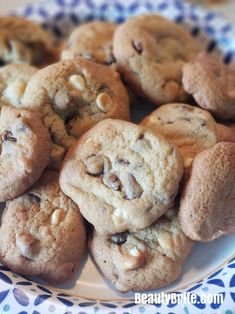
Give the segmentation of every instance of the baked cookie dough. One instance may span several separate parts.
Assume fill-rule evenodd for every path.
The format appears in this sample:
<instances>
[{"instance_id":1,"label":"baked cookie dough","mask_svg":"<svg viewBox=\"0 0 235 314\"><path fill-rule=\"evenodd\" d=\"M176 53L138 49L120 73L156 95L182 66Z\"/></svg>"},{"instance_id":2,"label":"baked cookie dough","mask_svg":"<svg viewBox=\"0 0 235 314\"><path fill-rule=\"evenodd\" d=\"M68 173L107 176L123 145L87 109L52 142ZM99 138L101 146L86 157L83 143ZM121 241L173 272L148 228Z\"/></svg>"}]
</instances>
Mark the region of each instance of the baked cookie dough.
<instances>
[{"instance_id":1,"label":"baked cookie dough","mask_svg":"<svg viewBox=\"0 0 235 314\"><path fill-rule=\"evenodd\" d=\"M114 33L117 28L117 25L109 22L97 21L92 21L94 22L87 23L75 29L71 34L61 55L61 59L65 60L80 56L84 58L90 59L98 63L109 65L115 65L115 59L113 53L113 39Z\"/></svg>"},{"instance_id":2,"label":"baked cookie dough","mask_svg":"<svg viewBox=\"0 0 235 314\"><path fill-rule=\"evenodd\" d=\"M12 107L22 108L22 100L28 81L37 70L35 67L25 64L10 64L0 68L0 105L4 104L14 106Z\"/></svg>"},{"instance_id":3,"label":"baked cookie dough","mask_svg":"<svg viewBox=\"0 0 235 314\"><path fill-rule=\"evenodd\" d=\"M89 248L95 262L105 277L112 281L115 287L122 292L133 291L154 290L168 285L176 280L180 276L183 264L186 258L190 253L193 246L193 242L185 236L180 227L177 214L173 209L169 210L151 226L147 228L134 233L122 233L114 235L108 239L101 237L95 230L89 242Z\"/></svg>"},{"instance_id":4,"label":"baked cookie dough","mask_svg":"<svg viewBox=\"0 0 235 314\"><path fill-rule=\"evenodd\" d=\"M38 275L52 283L59 283L71 278L79 264L84 254L85 248L86 233L82 217L76 204L61 192L58 181L59 177L59 173L52 171L47 171L43 175L38 183L26 193L12 201L7 202L6 207L3 213L0 231L0 261L13 271L25 275Z\"/></svg>"},{"instance_id":5,"label":"baked cookie dough","mask_svg":"<svg viewBox=\"0 0 235 314\"><path fill-rule=\"evenodd\" d=\"M45 123L51 135L53 143L67 150L75 140L101 120L111 118L129 119L129 99L126 90L119 77L119 74L106 67L78 57L74 59L62 61L46 67L36 72L30 80L26 88L23 100L24 107L33 110L37 110L41 111L44 117Z\"/></svg>"},{"instance_id":6,"label":"baked cookie dough","mask_svg":"<svg viewBox=\"0 0 235 314\"><path fill-rule=\"evenodd\" d=\"M4 65L8 63L17 63L38 64L44 62L48 57L51 52L53 46L52 39L49 34L45 31L37 24L29 20L22 17L13 16L9 16L5 17L1 16L0 19L0 65Z\"/></svg>"},{"instance_id":7,"label":"baked cookie dough","mask_svg":"<svg viewBox=\"0 0 235 314\"><path fill-rule=\"evenodd\" d=\"M183 191L180 201L180 205L179 218L182 229L189 238L199 241L211 241L223 235L235 232L235 209L234 205L235 195L235 143L224 143L217 144L213 147L204 151L197 155L193 162L192 167L191 175Z\"/></svg>"},{"instance_id":8,"label":"baked cookie dough","mask_svg":"<svg viewBox=\"0 0 235 314\"><path fill-rule=\"evenodd\" d=\"M52 146L49 134L41 119L40 115L31 112L27 110L19 110L6 105L1 108L0 121L0 194L0 202L12 199L23 193L38 180L49 161Z\"/></svg>"},{"instance_id":9,"label":"baked cookie dough","mask_svg":"<svg viewBox=\"0 0 235 314\"><path fill-rule=\"evenodd\" d=\"M72 146L65 158L60 175L60 184L62 191L77 203L83 215L90 223L94 225L97 232L103 235L108 235L125 231L135 231L149 226L171 206L177 193L180 180L183 174L183 162L181 156L177 150L163 138L156 135L151 131L145 128L126 121L108 119L101 122L89 131Z\"/></svg>"},{"instance_id":10,"label":"baked cookie dough","mask_svg":"<svg viewBox=\"0 0 235 314\"><path fill-rule=\"evenodd\" d=\"M190 35L181 27L175 23L157 15L145 15L132 18L120 26L115 33L114 38L114 55L117 61L117 66L127 84L131 86L136 93L158 105L175 101L185 101L187 97L182 85L182 68L185 63L193 59L198 52L198 45Z\"/></svg>"},{"instance_id":11,"label":"baked cookie dough","mask_svg":"<svg viewBox=\"0 0 235 314\"><path fill-rule=\"evenodd\" d=\"M141 124L150 128L155 132L162 135L179 149L184 159L185 166L186 168L190 166L194 157L203 150L213 146L220 141L235 141L235 139L230 128L224 125L216 123L216 122L210 113L200 108L180 103L169 104L163 105L154 111L141 122Z\"/></svg>"},{"instance_id":12,"label":"baked cookie dough","mask_svg":"<svg viewBox=\"0 0 235 314\"><path fill-rule=\"evenodd\" d=\"M183 69L183 85L186 91L190 94L192 94L199 106L211 112L215 117L235 121L235 66L231 66L225 65L220 61L219 57L203 54L202 54L193 61L185 65Z\"/></svg>"}]
</instances>

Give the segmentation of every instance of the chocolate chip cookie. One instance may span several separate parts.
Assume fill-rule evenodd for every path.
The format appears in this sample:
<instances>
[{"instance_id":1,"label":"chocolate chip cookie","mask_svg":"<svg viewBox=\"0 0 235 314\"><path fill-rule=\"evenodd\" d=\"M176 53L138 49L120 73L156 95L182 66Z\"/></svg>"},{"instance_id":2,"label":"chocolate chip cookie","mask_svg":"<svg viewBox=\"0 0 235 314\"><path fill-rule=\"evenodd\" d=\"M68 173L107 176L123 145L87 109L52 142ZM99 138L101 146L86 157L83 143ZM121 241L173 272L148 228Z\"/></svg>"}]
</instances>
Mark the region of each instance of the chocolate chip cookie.
<instances>
[{"instance_id":1,"label":"chocolate chip cookie","mask_svg":"<svg viewBox=\"0 0 235 314\"><path fill-rule=\"evenodd\" d=\"M67 155L63 164L60 177L60 184L62 191L77 203L84 217L93 224L98 232L104 235L108 235L125 231L135 231L149 226L171 206L178 191L179 182L183 174L183 162L181 156L176 149L164 139L143 127L126 121L108 119L101 122L81 137L76 144L72 146Z\"/></svg>"},{"instance_id":2,"label":"chocolate chip cookie","mask_svg":"<svg viewBox=\"0 0 235 314\"><path fill-rule=\"evenodd\" d=\"M68 40L65 48L62 52L61 58L64 60L73 58L77 56L80 56L84 58L90 59L96 62L107 65L115 65L115 59L113 53L113 38L117 25L109 22L98 21L94 21L89 23L82 25L74 30L71 34Z\"/></svg>"},{"instance_id":3,"label":"chocolate chip cookie","mask_svg":"<svg viewBox=\"0 0 235 314\"><path fill-rule=\"evenodd\" d=\"M210 111L215 117L235 121L235 66L227 66L222 63L218 57L210 55L202 54L193 61L185 65L183 71L183 84L186 91L190 94L192 94L199 106Z\"/></svg>"},{"instance_id":4,"label":"chocolate chip cookie","mask_svg":"<svg viewBox=\"0 0 235 314\"><path fill-rule=\"evenodd\" d=\"M31 112L27 110L19 110L6 105L1 108L0 121L0 202L15 198L17 196L23 193L38 180L49 161L52 146L49 134L41 119L40 115Z\"/></svg>"},{"instance_id":5,"label":"chocolate chip cookie","mask_svg":"<svg viewBox=\"0 0 235 314\"><path fill-rule=\"evenodd\" d=\"M235 195L235 143L224 143L217 144L213 147L204 151L197 155L192 165L192 169L190 178L187 182L180 200L180 205L179 218L182 229L189 238L199 241L212 241L222 235L235 232L235 209L234 205Z\"/></svg>"},{"instance_id":6,"label":"chocolate chip cookie","mask_svg":"<svg viewBox=\"0 0 235 314\"><path fill-rule=\"evenodd\" d=\"M29 80L32 76L37 70L35 67L25 64L10 64L0 68L0 100L1 104L12 105L10 106L21 108L22 106L22 100L26 86Z\"/></svg>"},{"instance_id":7,"label":"chocolate chip cookie","mask_svg":"<svg viewBox=\"0 0 235 314\"><path fill-rule=\"evenodd\" d=\"M198 52L198 46L190 35L180 26L158 15L144 15L135 17L130 19L118 28L114 36L114 55L117 61L118 70L122 73L124 80L133 88L136 93L149 100L157 105L175 101L184 101L187 97L182 85L182 68L184 64L194 58Z\"/></svg>"},{"instance_id":8,"label":"chocolate chip cookie","mask_svg":"<svg viewBox=\"0 0 235 314\"><path fill-rule=\"evenodd\" d=\"M157 133L162 135L179 148L184 158L185 168L189 167L194 157L200 152L205 149L213 146L218 142L222 140L225 141L231 141L233 136L231 130L226 125L218 124L216 122L209 112L197 107L179 103L173 103L164 105L154 111L141 122L141 124L150 128Z\"/></svg>"},{"instance_id":9,"label":"chocolate chip cookie","mask_svg":"<svg viewBox=\"0 0 235 314\"><path fill-rule=\"evenodd\" d=\"M6 17L0 17L0 64L4 65L8 63L19 63L38 64L45 61L50 54L53 46L52 39L47 32L42 29L39 24L33 22L22 17L10 16Z\"/></svg>"},{"instance_id":10,"label":"chocolate chip cookie","mask_svg":"<svg viewBox=\"0 0 235 314\"><path fill-rule=\"evenodd\" d=\"M95 262L104 275L114 284L117 289L123 292L132 291L154 290L167 285L173 282L180 276L183 264L186 258L190 253L193 246L193 242L185 236L180 227L176 211L172 210L168 211L152 225L147 228L134 233L122 233L114 235L108 239L102 237L94 231L94 233L89 242L89 248Z\"/></svg>"},{"instance_id":11,"label":"chocolate chip cookie","mask_svg":"<svg viewBox=\"0 0 235 314\"><path fill-rule=\"evenodd\" d=\"M53 283L63 282L71 277L78 266L84 254L86 235L82 217L76 204L61 192L58 181L59 173L52 171L46 171L37 184L26 193L12 201L7 202L6 207L3 213L2 222L0 229L0 258L1 262L15 272L26 275L39 275L46 280Z\"/></svg>"},{"instance_id":12,"label":"chocolate chip cookie","mask_svg":"<svg viewBox=\"0 0 235 314\"><path fill-rule=\"evenodd\" d=\"M79 57L77 58L56 63L38 71L30 80L25 91L23 102L25 108L41 111L44 117L46 125L51 135L53 143L67 150L75 140L99 121L108 118L112 118L129 119L129 99L126 90L121 81L118 74L107 67L92 62Z\"/></svg>"}]
</instances>

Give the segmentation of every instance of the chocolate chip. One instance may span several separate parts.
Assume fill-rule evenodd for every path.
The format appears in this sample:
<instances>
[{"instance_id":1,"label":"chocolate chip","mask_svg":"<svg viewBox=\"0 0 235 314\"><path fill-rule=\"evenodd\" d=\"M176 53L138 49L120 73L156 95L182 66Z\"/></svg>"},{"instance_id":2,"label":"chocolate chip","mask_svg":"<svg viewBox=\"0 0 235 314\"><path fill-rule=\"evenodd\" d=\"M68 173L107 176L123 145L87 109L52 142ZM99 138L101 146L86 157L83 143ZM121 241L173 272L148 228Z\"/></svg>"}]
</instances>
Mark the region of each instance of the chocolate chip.
<instances>
[{"instance_id":1,"label":"chocolate chip","mask_svg":"<svg viewBox=\"0 0 235 314\"><path fill-rule=\"evenodd\" d=\"M100 86L98 86L97 93L104 92L110 93L106 85L104 84L100 84Z\"/></svg>"},{"instance_id":2,"label":"chocolate chip","mask_svg":"<svg viewBox=\"0 0 235 314\"><path fill-rule=\"evenodd\" d=\"M183 117L182 120L189 122L191 122L191 119L186 117Z\"/></svg>"},{"instance_id":3,"label":"chocolate chip","mask_svg":"<svg viewBox=\"0 0 235 314\"><path fill-rule=\"evenodd\" d=\"M105 61L106 66L107 65L110 65L114 63L116 63L116 59L113 54L114 53L110 53L108 57Z\"/></svg>"},{"instance_id":4,"label":"chocolate chip","mask_svg":"<svg viewBox=\"0 0 235 314\"><path fill-rule=\"evenodd\" d=\"M120 245L124 244L127 240L128 234L130 233L126 232L124 232L122 233L116 234L112 236L111 237L111 241L116 244L119 245Z\"/></svg>"},{"instance_id":5,"label":"chocolate chip","mask_svg":"<svg viewBox=\"0 0 235 314\"><path fill-rule=\"evenodd\" d=\"M132 200L138 198L142 195L143 191L142 187L140 185L137 181L135 177L131 174L129 174L128 177L127 181L125 185L125 198L129 200Z\"/></svg>"},{"instance_id":6,"label":"chocolate chip","mask_svg":"<svg viewBox=\"0 0 235 314\"><path fill-rule=\"evenodd\" d=\"M151 148L151 144L149 140L145 138L145 136L142 132L137 138L136 142L133 144L132 149L137 152L144 152L146 150Z\"/></svg>"},{"instance_id":7,"label":"chocolate chip","mask_svg":"<svg viewBox=\"0 0 235 314\"><path fill-rule=\"evenodd\" d=\"M103 180L104 184L116 191L120 191L122 186L121 182L117 175L112 173L110 174L109 174L103 177Z\"/></svg>"},{"instance_id":8,"label":"chocolate chip","mask_svg":"<svg viewBox=\"0 0 235 314\"><path fill-rule=\"evenodd\" d=\"M130 163L127 159L119 158L118 157L117 162L118 164L123 165L129 165Z\"/></svg>"},{"instance_id":9,"label":"chocolate chip","mask_svg":"<svg viewBox=\"0 0 235 314\"><path fill-rule=\"evenodd\" d=\"M74 117L75 116L70 116L70 115L66 117L64 121L65 123L65 125L71 122L72 119L73 121Z\"/></svg>"},{"instance_id":10,"label":"chocolate chip","mask_svg":"<svg viewBox=\"0 0 235 314\"><path fill-rule=\"evenodd\" d=\"M153 209L153 205L150 206L145 209L146 212L149 212Z\"/></svg>"},{"instance_id":11,"label":"chocolate chip","mask_svg":"<svg viewBox=\"0 0 235 314\"><path fill-rule=\"evenodd\" d=\"M40 203L41 201L40 197L39 197L33 193L32 192L28 192L28 194L34 203Z\"/></svg>"},{"instance_id":12,"label":"chocolate chip","mask_svg":"<svg viewBox=\"0 0 235 314\"><path fill-rule=\"evenodd\" d=\"M48 130L49 130L49 131L52 143L56 143L56 134L52 129L50 126Z\"/></svg>"},{"instance_id":13,"label":"chocolate chip","mask_svg":"<svg viewBox=\"0 0 235 314\"><path fill-rule=\"evenodd\" d=\"M2 59L0 59L0 67L4 66L6 64L4 60Z\"/></svg>"},{"instance_id":14,"label":"chocolate chip","mask_svg":"<svg viewBox=\"0 0 235 314\"><path fill-rule=\"evenodd\" d=\"M204 127L202 126L206 126L206 121L202 119L200 125L200 126Z\"/></svg>"},{"instance_id":15,"label":"chocolate chip","mask_svg":"<svg viewBox=\"0 0 235 314\"><path fill-rule=\"evenodd\" d=\"M1 134L1 138L2 142L10 141L11 142L17 142L17 140L14 136L13 138L13 133L10 131L7 130L5 131Z\"/></svg>"},{"instance_id":16,"label":"chocolate chip","mask_svg":"<svg viewBox=\"0 0 235 314\"><path fill-rule=\"evenodd\" d=\"M173 121L168 121L165 123L169 124L173 124Z\"/></svg>"},{"instance_id":17,"label":"chocolate chip","mask_svg":"<svg viewBox=\"0 0 235 314\"><path fill-rule=\"evenodd\" d=\"M138 54L142 54L143 50L143 47L141 43L140 42L132 41L132 46Z\"/></svg>"},{"instance_id":18,"label":"chocolate chip","mask_svg":"<svg viewBox=\"0 0 235 314\"><path fill-rule=\"evenodd\" d=\"M140 133L137 139L137 140L141 140L144 139L144 134L142 133Z\"/></svg>"}]
</instances>

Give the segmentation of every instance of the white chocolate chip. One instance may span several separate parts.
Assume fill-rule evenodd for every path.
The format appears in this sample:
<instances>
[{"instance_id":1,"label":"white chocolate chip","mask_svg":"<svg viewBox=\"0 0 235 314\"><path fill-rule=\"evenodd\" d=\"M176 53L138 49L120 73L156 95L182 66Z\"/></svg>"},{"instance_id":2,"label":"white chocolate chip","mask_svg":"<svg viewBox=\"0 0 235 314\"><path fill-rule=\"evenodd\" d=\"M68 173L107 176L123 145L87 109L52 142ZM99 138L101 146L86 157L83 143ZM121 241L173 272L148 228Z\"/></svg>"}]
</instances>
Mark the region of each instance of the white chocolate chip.
<instances>
[{"instance_id":1,"label":"white chocolate chip","mask_svg":"<svg viewBox=\"0 0 235 314\"><path fill-rule=\"evenodd\" d=\"M25 81L21 80L16 80L5 89L3 93L3 96L5 100L10 102L13 106L18 107L20 104L25 91L26 85L27 85Z\"/></svg>"},{"instance_id":2,"label":"white chocolate chip","mask_svg":"<svg viewBox=\"0 0 235 314\"><path fill-rule=\"evenodd\" d=\"M53 225L57 225L61 222L62 222L63 219L65 215L65 213L63 209L57 209L52 213L51 218L51 224Z\"/></svg>"},{"instance_id":3,"label":"white chocolate chip","mask_svg":"<svg viewBox=\"0 0 235 314\"><path fill-rule=\"evenodd\" d=\"M39 254L40 248L40 241L37 239L36 239L30 234L26 232L23 232L17 236L16 237L16 244L18 248L20 251L21 255L27 258L32 259L37 255Z\"/></svg>"},{"instance_id":4,"label":"white chocolate chip","mask_svg":"<svg viewBox=\"0 0 235 314\"><path fill-rule=\"evenodd\" d=\"M123 224L127 221L128 217L128 216L125 210L117 208L113 213L112 217L115 224L119 225Z\"/></svg>"},{"instance_id":5,"label":"white chocolate chip","mask_svg":"<svg viewBox=\"0 0 235 314\"><path fill-rule=\"evenodd\" d=\"M188 157L184 159L184 166L185 168L189 168L191 166L193 159L193 158Z\"/></svg>"},{"instance_id":6,"label":"white chocolate chip","mask_svg":"<svg viewBox=\"0 0 235 314\"><path fill-rule=\"evenodd\" d=\"M129 254L133 256L139 256L141 253L141 251L135 247L133 247L129 249Z\"/></svg>"},{"instance_id":7,"label":"white chocolate chip","mask_svg":"<svg viewBox=\"0 0 235 314\"><path fill-rule=\"evenodd\" d=\"M64 50L63 52L62 50L61 56L61 60L65 60L72 59L76 56L75 55L71 50Z\"/></svg>"},{"instance_id":8,"label":"white chocolate chip","mask_svg":"<svg viewBox=\"0 0 235 314\"><path fill-rule=\"evenodd\" d=\"M162 247L164 251L167 250L168 250L172 251L173 249L173 242L172 238L170 234L165 232L166 233L159 233L158 241L160 246Z\"/></svg>"},{"instance_id":9,"label":"white chocolate chip","mask_svg":"<svg viewBox=\"0 0 235 314\"><path fill-rule=\"evenodd\" d=\"M70 76L69 81L72 86L82 92L83 91L85 90L85 81L83 77L79 75L75 75L77 74Z\"/></svg>"},{"instance_id":10,"label":"white chocolate chip","mask_svg":"<svg viewBox=\"0 0 235 314\"><path fill-rule=\"evenodd\" d=\"M144 267L144 266L146 263L149 255L148 254L145 250L143 251L142 251L136 247L132 247L127 251L126 258L124 264L124 269L127 270L132 270Z\"/></svg>"},{"instance_id":11,"label":"white chocolate chip","mask_svg":"<svg viewBox=\"0 0 235 314\"><path fill-rule=\"evenodd\" d=\"M103 92L99 94L96 99L96 104L99 110L105 113L109 111L111 109L112 105L112 99L110 95L105 92Z\"/></svg>"}]
</instances>

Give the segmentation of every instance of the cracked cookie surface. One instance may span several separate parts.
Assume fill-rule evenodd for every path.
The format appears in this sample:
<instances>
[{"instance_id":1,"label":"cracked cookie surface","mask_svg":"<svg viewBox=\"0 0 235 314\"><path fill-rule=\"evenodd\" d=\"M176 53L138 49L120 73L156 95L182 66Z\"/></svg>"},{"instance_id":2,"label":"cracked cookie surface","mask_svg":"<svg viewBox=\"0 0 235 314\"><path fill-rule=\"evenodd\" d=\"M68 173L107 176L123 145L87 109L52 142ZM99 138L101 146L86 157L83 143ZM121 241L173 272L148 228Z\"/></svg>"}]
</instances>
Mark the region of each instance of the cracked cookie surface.
<instances>
[{"instance_id":1,"label":"cracked cookie surface","mask_svg":"<svg viewBox=\"0 0 235 314\"><path fill-rule=\"evenodd\" d=\"M6 17L0 17L0 61L1 65L9 63L17 63L38 64L45 61L48 57L53 45L52 43L52 39L48 33L42 29L40 25L22 17L12 16L8 16Z\"/></svg>"},{"instance_id":2,"label":"cracked cookie surface","mask_svg":"<svg viewBox=\"0 0 235 314\"><path fill-rule=\"evenodd\" d=\"M169 102L186 100L187 96L182 86L182 66L196 56L198 49L198 45L190 35L180 26L158 15L144 15L136 17L130 19L119 27L115 33L114 40L114 55L117 61L117 67L123 76L123 79L132 87L134 91L157 105Z\"/></svg>"},{"instance_id":3,"label":"cracked cookie surface","mask_svg":"<svg viewBox=\"0 0 235 314\"><path fill-rule=\"evenodd\" d=\"M82 217L76 204L61 192L58 181L59 177L59 173L52 171L46 171L37 184L26 193L12 201L7 202L2 218L2 223L0 229L0 259L2 263L6 265L13 271L26 275L39 275L46 280L53 283L61 282L70 278L79 264L84 254L86 235Z\"/></svg>"},{"instance_id":4,"label":"cracked cookie surface","mask_svg":"<svg viewBox=\"0 0 235 314\"><path fill-rule=\"evenodd\" d=\"M13 198L23 193L38 180L44 169L48 165L52 145L49 134L41 119L40 115L31 112L27 110L19 110L6 105L1 108L0 121L0 146L1 150L0 159L0 203Z\"/></svg>"},{"instance_id":5,"label":"cracked cookie surface","mask_svg":"<svg viewBox=\"0 0 235 314\"><path fill-rule=\"evenodd\" d=\"M101 122L89 131L69 150L62 167L60 178L61 190L76 202L85 218L94 225L98 232L107 235L128 230L133 231L149 226L171 206L177 193L180 180L183 174L183 162L181 156L177 150L163 138L157 136L152 132L140 126L124 121L108 119Z\"/></svg>"},{"instance_id":6,"label":"cracked cookie surface","mask_svg":"<svg viewBox=\"0 0 235 314\"><path fill-rule=\"evenodd\" d=\"M116 61L113 54L113 38L117 25L108 22L98 21L94 21L80 26L73 31L68 40L65 48L62 52L61 57L64 60L73 58L77 56L93 60L98 63L109 65L115 65Z\"/></svg>"},{"instance_id":7,"label":"cracked cookie surface","mask_svg":"<svg viewBox=\"0 0 235 314\"><path fill-rule=\"evenodd\" d=\"M23 100L24 107L33 110L37 110L41 111L44 117L46 125L51 135L53 143L65 148L66 151L76 139L101 120L108 118L117 118L129 120L129 99L126 90L119 77L119 74L104 66L96 64L90 61L77 57L77 58L56 63L38 71L30 80L26 89Z\"/></svg>"},{"instance_id":8,"label":"cracked cookie surface","mask_svg":"<svg viewBox=\"0 0 235 314\"><path fill-rule=\"evenodd\" d=\"M29 80L32 76L37 70L35 67L25 64L10 64L0 68L0 99L1 105L3 104L10 105L14 107L21 108L23 107L22 101L25 89Z\"/></svg>"},{"instance_id":9,"label":"cracked cookie surface","mask_svg":"<svg viewBox=\"0 0 235 314\"><path fill-rule=\"evenodd\" d=\"M235 210L234 206L235 194L235 143L224 143L217 144L213 147L204 151L197 155L193 162L192 167L191 176L186 184L180 199L180 208L179 215L181 227L186 235L193 240L202 241L211 241L223 235L235 232Z\"/></svg>"},{"instance_id":10,"label":"cracked cookie surface","mask_svg":"<svg viewBox=\"0 0 235 314\"><path fill-rule=\"evenodd\" d=\"M113 235L109 240L102 237L94 231L89 242L89 246L91 254L95 262L102 272L114 285L117 289L123 292L131 291L140 291L157 289L167 285L173 282L180 276L182 267L185 260L191 251L193 246L193 242L185 236L179 225L177 214L174 209L170 209L152 225L147 228L134 233L124 233Z\"/></svg>"},{"instance_id":11,"label":"cracked cookie surface","mask_svg":"<svg viewBox=\"0 0 235 314\"><path fill-rule=\"evenodd\" d=\"M199 106L209 111L218 118L235 121L235 66L224 65L218 57L204 54L201 54L193 61L185 65L183 69L183 84L186 91L190 94L192 94Z\"/></svg>"}]
</instances>

